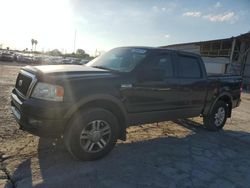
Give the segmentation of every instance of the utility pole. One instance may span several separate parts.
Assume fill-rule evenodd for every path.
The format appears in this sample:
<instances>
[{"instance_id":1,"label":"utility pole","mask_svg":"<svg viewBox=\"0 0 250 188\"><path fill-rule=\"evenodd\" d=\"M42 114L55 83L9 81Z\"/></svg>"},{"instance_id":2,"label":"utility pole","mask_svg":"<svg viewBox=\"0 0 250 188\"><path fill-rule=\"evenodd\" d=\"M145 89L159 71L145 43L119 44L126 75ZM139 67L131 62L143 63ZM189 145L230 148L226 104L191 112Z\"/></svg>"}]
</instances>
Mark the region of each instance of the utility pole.
<instances>
[{"instance_id":1,"label":"utility pole","mask_svg":"<svg viewBox=\"0 0 250 188\"><path fill-rule=\"evenodd\" d=\"M75 49L76 39L76 33L77 31L75 29L74 42L74 49L73 53L75 53Z\"/></svg>"},{"instance_id":2,"label":"utility pole","mask_svg":"<svg viewBox=\"0 0 250 188\"><path fill-rule=\"evenodd\" d=\"M229 64L229 70L230 72L228 73L232 75L233 74L232 69L233 56L235 48L236 40L236 38L233 38L233 40L232 44L230 57Z\"/></svg>"}]
</instances>

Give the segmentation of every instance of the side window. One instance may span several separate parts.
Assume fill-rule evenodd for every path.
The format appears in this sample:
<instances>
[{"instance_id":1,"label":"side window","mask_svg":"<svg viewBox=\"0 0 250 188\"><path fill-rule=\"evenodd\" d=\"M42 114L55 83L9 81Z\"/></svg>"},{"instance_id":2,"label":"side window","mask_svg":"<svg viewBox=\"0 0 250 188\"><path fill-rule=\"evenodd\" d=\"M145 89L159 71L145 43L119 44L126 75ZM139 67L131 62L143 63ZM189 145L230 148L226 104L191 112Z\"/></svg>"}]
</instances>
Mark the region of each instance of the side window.
<instances>
[{"instance_id":1,"label":"side window","mask_svg":"<svg viewBox=\"0 0 250 188\"><path fill-rule=\"evenodd\" d=\"M167 54L166 55L162 55L158 56L154 62L154 67L157 68L164 69L165 71L165 77L173 77L174 73L173 75L174 70L173 72L173 67L171 59L171 56Z\"/></svg>"},{"instance_id":2,"label":"side window","mask_svg":"<svg viewBox=\"0 0 250 188\"><path fill-rule=\"evenodd\" d=\"M201 72L199 63L197 58L191 56L179 55L179 75L180 77L189 78L200 78L201 76Z\"/></svg>"}]
</instances>

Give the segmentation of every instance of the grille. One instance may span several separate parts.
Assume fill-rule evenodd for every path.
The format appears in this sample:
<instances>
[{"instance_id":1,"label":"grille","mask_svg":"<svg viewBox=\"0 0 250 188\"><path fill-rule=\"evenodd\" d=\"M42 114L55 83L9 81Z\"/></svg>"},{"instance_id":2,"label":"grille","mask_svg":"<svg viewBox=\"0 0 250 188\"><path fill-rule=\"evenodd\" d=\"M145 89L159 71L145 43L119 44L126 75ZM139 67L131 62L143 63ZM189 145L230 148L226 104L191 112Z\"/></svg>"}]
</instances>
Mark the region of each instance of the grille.
<instances>
[{"instance_id":1,"label":"grille","mask_svg":"<svg viewBox=\"0 0 250 188\"><path fill-rule=\"evenodd\" d=\"M30 85L32 81L32 78L29 77L20 73L19 74L17 78L16 84L15 86L18 91L25 96L26 96Z\"/></svg>"}]
</instances>

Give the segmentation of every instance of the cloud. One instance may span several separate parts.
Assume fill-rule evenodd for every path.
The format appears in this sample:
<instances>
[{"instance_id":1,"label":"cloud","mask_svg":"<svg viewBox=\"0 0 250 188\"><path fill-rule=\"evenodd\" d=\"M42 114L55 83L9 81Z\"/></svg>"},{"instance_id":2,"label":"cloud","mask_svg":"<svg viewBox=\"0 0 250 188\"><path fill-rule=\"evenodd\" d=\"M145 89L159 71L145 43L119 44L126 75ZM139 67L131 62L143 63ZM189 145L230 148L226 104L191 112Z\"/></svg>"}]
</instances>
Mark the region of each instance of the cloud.
<instances>
[{"instance_id":1,"label":"cloud","mask_svg":"<svg viewBox=\"0 0 250 188\"><path fill-rule=\"evenodd\" d=\"M207 20L211 22L225 22L234 23L238 20L238 16L233 12L226 12L218 14L207 14L205 15L199 11L190 11L183 13L183 16L190 17L194 17L201 18Z\"/></svg>"},{"instance_id":2,"label":"cloud","mask_svg":"<svg viewBox=\"0 0 250 188\"><path fill-rule=\"evenodd\" d=\"M165 34L164 37L166 38L170 38L170 35L169 34Z\"/></svg>"},{"instance_id":3,"label":"cloud","mask_svg":"<svg viewBox=\"0 0 250 188\"><path fill-rule=\"evenodd\" d=\"M156 12L163 12L170 13L174 11L177 7L177 4L172 2L171 2L166 5L165 6L167 7L163 7L154 5L152 8L153 11Z\"/></svg>"},{"instance_id":4,"label":"cloud","mask_svg":"<svg viewBox=\"0 0 250 188\"><path fill-rule=\"evenodd\" d=\"M220 8L222 6L220 2L219 1L215 3L217 4L214 5L215 8Z\"/></svg>"},{"instance_id":5,"label":"cloud","mask_svg":"<svg viewBox=\"0 0 250 188\"><path fill-rule=\"evenodd\" d=\"M212 22L228 22L233 23L238 20L238 16L236 16L234 12L228 12L224 13L215 15L210 14L206 15L203 16L203 18L208 20Z\"/></svg>"},{"instance_id":6,"label":"cloud","mask_svg":"<svg viewBox=\"0 0 250 188\"><path fill-rule=\"evenodd\" d=\"M189 11L191 12L187 12L183 13L183 16L194 17L200 17L201 16L201 12L197 11L195 12Z\"/></svg>"},{"instance_id":7,"label":"cloud","mask_svg":"<svg viewBox=\"0 0 250 188\"><path fill-rule=\"evenodd\" d=\"M157 6L153 6L152 8L154 12L164 12L169 10L164 7L161 8Z\"/></svg>"},{"instance_id":8,"label":"cloud","mask_svg":"<svg viewBox=\"0 0 250 188\"><path fill-rule=\"evenodd\" d=\"M154 6L152 7L153 11L158 12L159 10L160 9L156 6Z\"/></svg>"}]
</instances>

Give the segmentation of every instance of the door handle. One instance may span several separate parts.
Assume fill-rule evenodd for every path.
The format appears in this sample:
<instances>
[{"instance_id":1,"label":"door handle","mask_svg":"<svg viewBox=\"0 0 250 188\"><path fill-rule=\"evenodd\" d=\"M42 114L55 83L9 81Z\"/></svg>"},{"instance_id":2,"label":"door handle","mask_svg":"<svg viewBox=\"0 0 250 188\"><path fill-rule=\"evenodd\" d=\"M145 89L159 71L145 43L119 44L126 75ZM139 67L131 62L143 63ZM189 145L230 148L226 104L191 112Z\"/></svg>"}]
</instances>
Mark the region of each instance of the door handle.
<instances>
[{"instance_id":1,"label":"door handle","mask_svg":"<svg viewBox=\"0 0 250 188\"><path fill-rule=\"evenodd\" d=\"M132 88L134 86L131 84L121 84L121 88L125 89L126 88Z\"/></svg>"},{"instance_id":2,"label":"door handle","mask_svg":"<svg viewBox=\"0 0 250 188\"><path fill-rule=\"evenodd\" d=\"M154 90L159 91L170 91L172 89L170 88L157 88Z\"/></svg>"}]
</instances>

